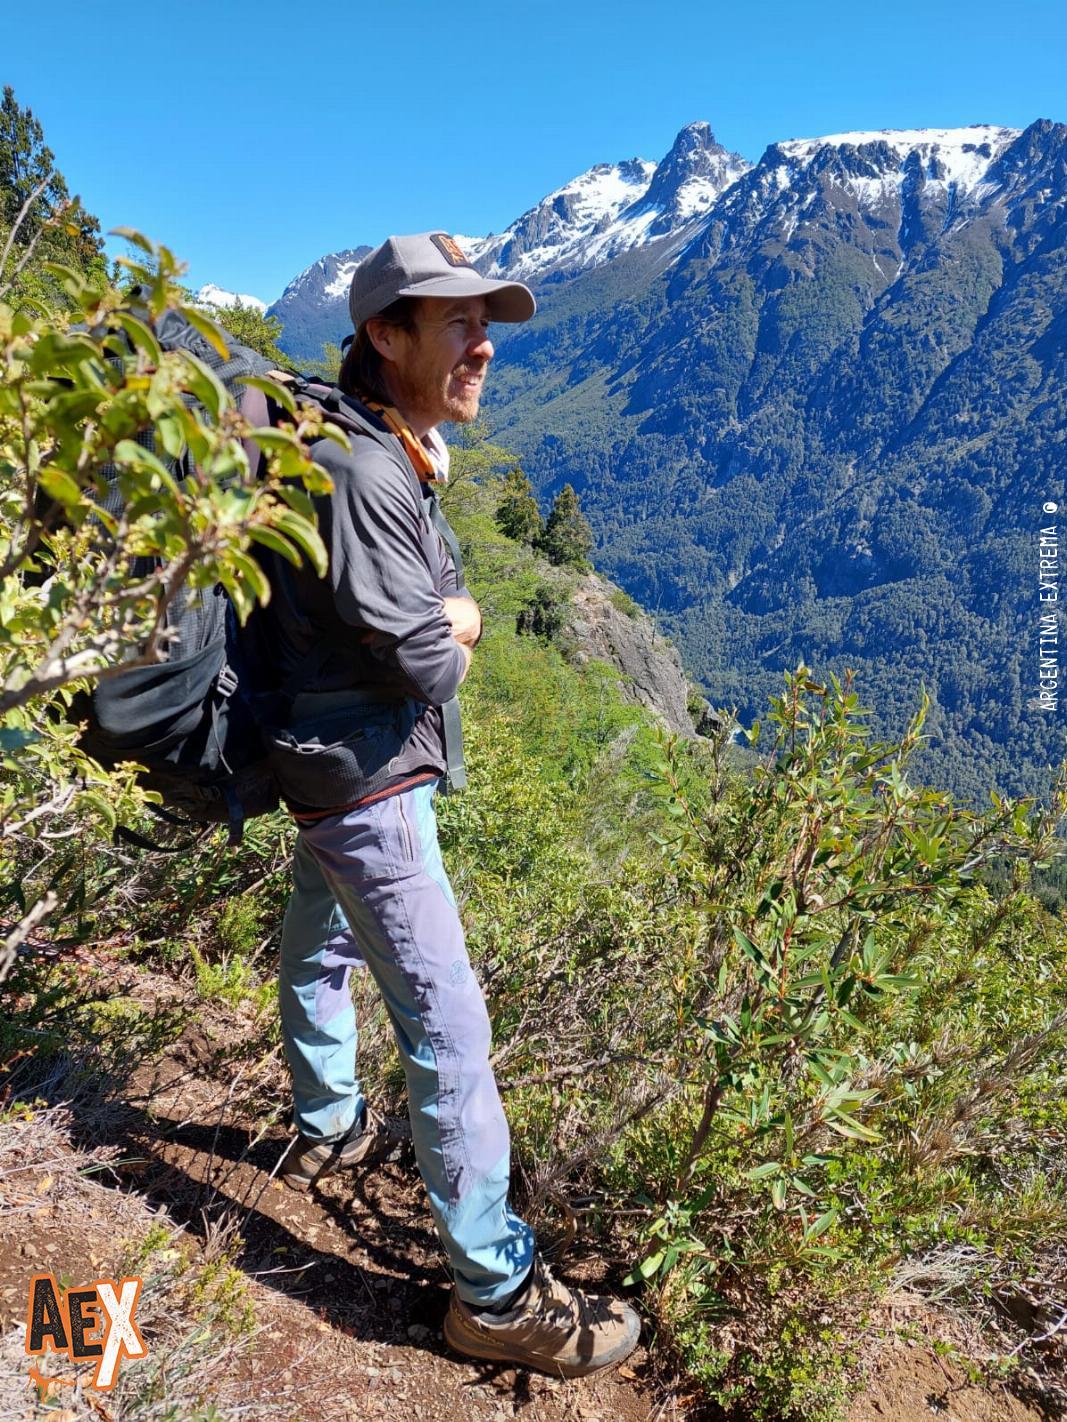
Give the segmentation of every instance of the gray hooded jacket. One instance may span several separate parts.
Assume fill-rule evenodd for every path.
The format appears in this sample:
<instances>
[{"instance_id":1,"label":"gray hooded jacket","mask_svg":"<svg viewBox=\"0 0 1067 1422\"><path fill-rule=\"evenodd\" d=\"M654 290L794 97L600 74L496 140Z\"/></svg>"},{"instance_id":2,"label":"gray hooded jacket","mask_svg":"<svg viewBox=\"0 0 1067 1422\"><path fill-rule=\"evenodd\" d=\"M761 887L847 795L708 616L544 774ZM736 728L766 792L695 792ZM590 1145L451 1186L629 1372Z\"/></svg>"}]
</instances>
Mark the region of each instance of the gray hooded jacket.
<instances>
[{"instance_id":1,"label":"gray hooded jacket","mask_svg":"<svg viewBox=\"0 0 1067 1422\"><path fill-rule=\"evenodd\" d=\"M253 617L257 657L275 699L274 723L283 725L290 744L304 749L282 757L275 771L294 810L332 809L401 785L422 772L450 773L453 785L463 784L456 693L465 668L465 655L454 639L441 602L445 596L467 596L455 538L441 512L433 485L421 483L395 435L358 400L334 393L339 422L351 433L349 451L326 439L315 444L314 456L334 481L333 493L313 498L328 557L327 575L320 579L307 563L298 568L265 549L256 550L272 586L272 600ZM349 759L336 760L340 743L348 742Z\"/></svg>"}]
</instances>

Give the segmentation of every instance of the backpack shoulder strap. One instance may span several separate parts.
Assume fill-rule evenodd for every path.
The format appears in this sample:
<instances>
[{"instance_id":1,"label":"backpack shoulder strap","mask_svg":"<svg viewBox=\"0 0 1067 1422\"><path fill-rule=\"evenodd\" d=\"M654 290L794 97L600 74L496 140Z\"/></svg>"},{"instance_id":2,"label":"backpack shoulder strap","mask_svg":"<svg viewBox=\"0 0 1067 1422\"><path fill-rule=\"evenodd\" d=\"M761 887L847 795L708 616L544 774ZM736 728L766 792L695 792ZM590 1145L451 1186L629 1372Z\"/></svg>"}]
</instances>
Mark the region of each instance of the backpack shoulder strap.
<instances>
[{"instance_id":1,"label":"backpack shoulder strap","mask_svg":"<svg viewBox=\"0 0 1067 1422\"><path fill-rule=\"evenodd\" d=\"M331 421L350 435L370 438L384 450L404 471L415 498L420 515L427 527L433 527L433 517L426 511L422 482L396 437L356 400L335 385L331 386L300 376L288 376L286 383L296 398L318 405L329 417ZM279 372L269 372L271 378L277 378Z\"/></svg>"},{"instance_id":2,"label":"backpack shoulder strap","mask_svg":"<svg viewBox=\"0 0 1067 1422\"><path fill-rule=\"evenodd\" d=\"M425 501L428 506L430 523L437 531L452 557L459 587L465 589L464 568L458 540L445 515L436 492L431 485Z\"/></svg>"}]
</instances>

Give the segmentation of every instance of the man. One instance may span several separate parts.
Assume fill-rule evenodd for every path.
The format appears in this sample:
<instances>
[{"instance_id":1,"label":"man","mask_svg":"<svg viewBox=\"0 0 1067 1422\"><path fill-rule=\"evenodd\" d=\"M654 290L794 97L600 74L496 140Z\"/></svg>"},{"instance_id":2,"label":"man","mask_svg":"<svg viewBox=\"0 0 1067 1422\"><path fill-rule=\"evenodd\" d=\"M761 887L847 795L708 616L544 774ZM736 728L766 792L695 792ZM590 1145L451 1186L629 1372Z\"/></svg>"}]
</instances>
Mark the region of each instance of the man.
<instances>
[{"instance_id":1,"label":"man","mask_svg":"<svg viewBox=\"0 0 1067 1422\"><path fill-rule=\"evenodd\" d=\"M288 712L289 733L276 741L278 774L300 828L294 856L294 888L282 932L280 983L283 1039L294 1082L294 1113L299 1134L282 1163L283 1178L301 1188L341 1168L377 1160L394 1142L364 1101L355 1070L356 1026L347 984L350 968L363 960L377 982L393 1026L407 1081L413 1146L437 1228L455 1277L445 1336L460 1353L577 1376L617 1362L635 1347L640 1321L626 1304L581 1295L553 1279L536 1253L532 1230L508 1206L509 1135L489 1061L490 1025L438 845L432 798L443 775L456 787L463 781L456 696L481 633L480 611L463 586L458 546L438 507L434 484L447 474L447 453L435 426L474 420L492 351L489 321L526 321L536 305L522 284L483 279L447 234L390 238L359 265L348 298L354 333L334 398L338 422L351 433L348 451L323 440L314 452L333 478L334 492L315 501L330 564L325 578L268 557L273 596L261 619Z\"/></svg>"}]
</instances>

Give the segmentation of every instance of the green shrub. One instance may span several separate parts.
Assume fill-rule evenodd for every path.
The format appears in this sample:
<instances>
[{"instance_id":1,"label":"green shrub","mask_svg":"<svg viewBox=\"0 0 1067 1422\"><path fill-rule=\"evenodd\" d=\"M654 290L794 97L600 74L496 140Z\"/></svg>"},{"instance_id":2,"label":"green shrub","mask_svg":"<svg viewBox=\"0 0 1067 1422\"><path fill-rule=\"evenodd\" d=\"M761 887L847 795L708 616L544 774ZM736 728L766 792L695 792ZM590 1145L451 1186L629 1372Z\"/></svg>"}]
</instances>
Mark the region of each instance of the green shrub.
<instances>
[{"instance_id":1,"label":"green shrub","mask_svg":"<svg viewBox=\"0 0 1067 1422\"><path fill-rule=\"evenodd\" d=\"M217 933L222 947L231 954L250 954L259 946L264 911L261 903L250 895L227 899L217 919Z\"/></svg>"},{"instance_id":2,"label":"green shrub","mask_svg":"<svg viewBox=\"0 0 1067 1422\"><path fill-rule=\"evenodd\" d=\"M612 606L629 618L636 619L640 614L641 609L631 596L622 588L615 588L612 592L609 599Z\"/></svg>"},{"instance_id":3,"label":"green shrub","mask_svg":"<svg viewBox=\"0 0 1067 1422\"><path fill-rule=\"evenodd\" d=\"M681 1089L666 1112L649 1117L605 1162L614 1189L638 1179L656 1208L632 1277L658 1281L677 1349L720 1398L758 1416L830 1417L844 1394L825 1362L846 1351L857 1326L833 1308L827 1337L810 1327L811 1310L847 1280L859 1307L896 1261L963 1244L1003 1287L1026 1272L1031 1251L1067 1231L1064 1115L1067 941L1026 891L1030 873L1059 852L1055 828L1067 805L1067 782L1061 773L1048 808L995 800L985 816L955 807L948 796L910 786L905 767L920 738L923 706L900 746L873 743L850 684L817 685L801 667L771 704L774 743L756 770L695 813L674 769L670 745L660 771L676 831L662 842L669 873L705 916L700 935L675 942L661 1006L677 1025L676 1041L663 1064ZM976 876L981 864L996 860L1011 866L1009 893L996 901Z\"/></svg>"}]
</instances>

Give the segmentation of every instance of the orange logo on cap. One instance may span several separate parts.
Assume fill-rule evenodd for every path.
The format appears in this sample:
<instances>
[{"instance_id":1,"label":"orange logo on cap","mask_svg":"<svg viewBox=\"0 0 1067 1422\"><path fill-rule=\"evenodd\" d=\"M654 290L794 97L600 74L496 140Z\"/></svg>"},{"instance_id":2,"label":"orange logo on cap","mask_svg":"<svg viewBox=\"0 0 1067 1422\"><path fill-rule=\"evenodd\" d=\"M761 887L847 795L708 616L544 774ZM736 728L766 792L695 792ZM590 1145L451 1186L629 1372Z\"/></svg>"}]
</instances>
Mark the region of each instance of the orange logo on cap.
<instances>
[{"instance_id":1,"label":"orange logo on cap","mask_svg":"<svg viewBox=\"0 0 1067 1422\"><path fill-rule=\"evenodd\" d=\"M443 233L437 233L432 235L431 239L452 266L461 266L470 267L471 263L453 237Z\"/></svg>"}]
</instances>

